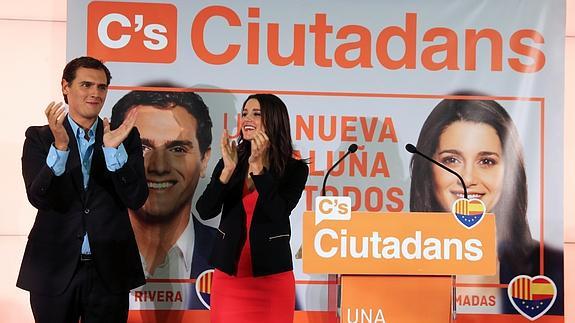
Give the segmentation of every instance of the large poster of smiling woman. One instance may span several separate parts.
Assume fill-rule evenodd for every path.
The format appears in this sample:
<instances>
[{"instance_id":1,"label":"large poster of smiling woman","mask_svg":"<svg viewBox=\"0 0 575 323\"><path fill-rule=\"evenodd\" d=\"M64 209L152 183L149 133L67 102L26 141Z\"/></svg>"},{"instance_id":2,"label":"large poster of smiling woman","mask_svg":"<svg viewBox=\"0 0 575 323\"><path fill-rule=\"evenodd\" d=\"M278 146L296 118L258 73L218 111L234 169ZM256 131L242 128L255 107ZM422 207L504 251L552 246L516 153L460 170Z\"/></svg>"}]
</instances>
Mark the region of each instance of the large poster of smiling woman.
<instances>
[{"instance_id":1,"label":"large poster of smiling woman","mask_svg":"<svg viewBox=\"0 0 575 323\"><path fill-rule=\"evenodd\" d=\"M509 284L519 275L535 276L543 275L552 281L557 289L557 297L546 313L551 314L563 314L563 251L535 239L528 222L528 190L524 151L516 125L505 108L496 101L472 92L460 92L438 103L424 121L417 140L418 150L447 166L462 177L470 199L480 199L488 211L496 214L498 265L496 276L474 277L458 277L457 281L463 287L458 299L458 306L467 307L497 304L501 313L515 313L517 303L512 297L508 297L508 289L502 284ZM454 202L464 196L463 184L456 177L419 156L415 155L411 160L410 211L441 212L450 212ZM472 293L476 299L465 300L465 294L474 287L464 287L467 282L483 288Z\"/></svg>"}]
</instances>

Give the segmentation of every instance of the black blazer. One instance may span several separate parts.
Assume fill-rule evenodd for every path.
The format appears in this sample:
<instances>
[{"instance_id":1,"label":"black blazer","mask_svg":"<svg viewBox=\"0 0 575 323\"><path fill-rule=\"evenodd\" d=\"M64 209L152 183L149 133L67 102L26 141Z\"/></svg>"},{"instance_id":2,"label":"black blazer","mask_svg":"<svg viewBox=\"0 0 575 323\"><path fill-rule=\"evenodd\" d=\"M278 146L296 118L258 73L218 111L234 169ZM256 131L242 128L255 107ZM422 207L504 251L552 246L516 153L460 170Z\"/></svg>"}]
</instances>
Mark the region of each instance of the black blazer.
<instances>
[{"instance_id":1,"label":"black blazer","mask_svg":"<svg viewBox=\"0 0 575 323\"><path fill-rule=\"evenodd\" d=\"M290 241L291 231L289 217L302 195L309 172L307 165L302 161L291 159L286 166L284 174L281 178L272 172L265 169L261 175L251 175L259 195L254 212L250 232L250 245L252 257L253 276L263 276L288 271L293 269ZM235 275L242 247L246 241L245 212L242 201L242 192L248 165L239 165L227 184L222 184L219 178L224 165L221 159L214 170L209 184L198 201L196 207L202 219L210 219L222 212L219 228L220 234L215 240L210 260L214 267L230 275Z\"/></svg>"},{"instance_id":2,"label":"black blazer","mask_svg":"<svg viewBox=\"0 0 575 323\"><path fill-rule=\"evenodd\" d=\"M61 294L67 287L78 265L84 233L88 232L91 250L96 268L106 286L113 292L126 292L145 283L145 279L136 243L126 208L139 209L147 199L148 191L145 177L141 143L138 131L134 128L123 143L128 155L128 160L123 167L115 172L111 172L107 169L103 151L103 122L99 118L97 127L88 188L84 190L80 159L76 140L67 118L64 125L70 139L68 147L70 151L64 174L56 177L46 163L46 158L54 139L49 126L31 127L27 129L22 158L22 169L28 198L31 204L38 209L34 225L29 235L17 282L18 287L41 294L56 295Z\"/></svg>"}]
</instances>

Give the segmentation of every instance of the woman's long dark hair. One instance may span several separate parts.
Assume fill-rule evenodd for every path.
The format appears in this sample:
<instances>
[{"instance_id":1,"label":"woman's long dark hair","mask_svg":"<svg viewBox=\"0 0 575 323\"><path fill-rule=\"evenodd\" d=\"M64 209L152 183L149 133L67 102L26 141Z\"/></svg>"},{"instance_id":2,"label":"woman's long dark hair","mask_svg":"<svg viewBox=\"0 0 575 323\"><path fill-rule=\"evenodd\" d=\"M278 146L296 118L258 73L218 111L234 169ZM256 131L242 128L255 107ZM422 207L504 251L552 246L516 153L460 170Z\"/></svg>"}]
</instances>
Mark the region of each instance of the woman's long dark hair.
<instances>
[{"instance_id":1,"label":"woman's long dark hair","mask_svg":"<svg viewBox=\"0 0 575 323\"><path fill-rule=\"evenodd\" d=\"M260 105L262 119L262 123L269 138L270 144L268 152L269 164L270 170L279 176L282 176L288 162L293 155L294 150L291 135L289 117L286 105L280 98L272 94L252 94L243 102L242 111L250 99L254 99L258 101ZM251 149L250 142L243 139L243 134L241 130L238 143L239 159L242 162L246 162L249 156Z\"/></svg>"},{"instance_id":2,"label":"woman's long dark hair","mask_svg":"<svg viewBox=\"0 0 575 323\"><path fill-rule=\"evenodd\" d=\"M533 244L526 216L527 210L527 186L523 153L517 130L511 118L504 108L494 100L471 99L444 99L436 106L425 121L418 138L417 147L424 155L433 156L436 152L440 136L448 126L457 121L486 124L494 128L501 142L504 161L504 176L500 198L492 210L486 211L496 213L498 250L500 260L505 259L512 265L523 266L526 257ZM431 163L414 154L411 161L410 211L438 212L449 211L442 208L436 197L434 190L434 181ZM475 93L461 92L453 95L462 96L479 96Z\"/></svg>"}]
</instances>

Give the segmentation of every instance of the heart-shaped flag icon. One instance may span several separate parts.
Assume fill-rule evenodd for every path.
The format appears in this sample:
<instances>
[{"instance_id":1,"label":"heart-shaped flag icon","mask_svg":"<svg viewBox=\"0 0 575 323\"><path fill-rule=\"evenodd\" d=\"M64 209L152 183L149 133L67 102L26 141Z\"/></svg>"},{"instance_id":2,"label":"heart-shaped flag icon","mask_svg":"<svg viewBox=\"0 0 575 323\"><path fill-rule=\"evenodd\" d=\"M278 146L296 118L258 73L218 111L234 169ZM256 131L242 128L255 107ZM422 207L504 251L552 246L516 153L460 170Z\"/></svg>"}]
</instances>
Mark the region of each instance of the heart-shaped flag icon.
<instances>
[{"instance_id":1,"label":"heart-shaped flag icon","mask_svg":"<svg viewBox=\"0 0 575 323\"><path fill-rule=\"evenodd\" d=\"M552 306L557 296L557 289L553 281L549 278L545 276L538 276L532 277L525 275L519 275L511 280L508 286L508 296L511 303L519 313L529 320L533 321L544 315Z\"/></svg>"},{"instance_id":2,"label":"heart-shaped flag icon","mask_svg":"<svg viewBox=\"0 0 575 323\"><path fill-rule=\"evenodd\" d=\"M469 200L464 198L460 198L455 201L452 206L452 213L458 221L460 223L465 227L469 229L474 227L480 223L484 216L485 212L485 205L481 200L477 199L473 199Z\"/></svg>"},{"instance_id":3,"label":"heart-shaped flag icon","mask_svg":"<svg viewBox=\"0 0 575 323\"><path fill-rule=\"evenodd\" d=\"M195 287L197 296L201 303L208 309L210 309L210 299L212 290L211 289L213 279L214 269L208 269L203 272L196 278Z\"/></svg>"}]
</instances>

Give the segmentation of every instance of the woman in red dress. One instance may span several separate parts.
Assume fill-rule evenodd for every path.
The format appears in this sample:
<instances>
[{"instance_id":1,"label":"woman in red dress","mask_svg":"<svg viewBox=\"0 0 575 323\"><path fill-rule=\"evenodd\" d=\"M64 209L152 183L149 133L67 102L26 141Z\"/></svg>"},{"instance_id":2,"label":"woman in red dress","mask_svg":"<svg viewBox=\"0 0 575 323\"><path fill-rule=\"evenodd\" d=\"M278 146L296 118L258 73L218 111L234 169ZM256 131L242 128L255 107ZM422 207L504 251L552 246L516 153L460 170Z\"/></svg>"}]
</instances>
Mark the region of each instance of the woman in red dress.
<instances>
[{"instance_id":1,"label":"woman in red dress","mask_svg":"<svg viewBox=\"0 0 575 323\"><path fill-rule=\"evenodd\" d=\"M209 219L222 214L219 226L220 235L214 244L210 260L215 269L211 295L211 322L265 322L292 323L295 304L295 287L290 240L291 233L289 216L297 204L303 192L309 171L306 162L292 158L293 148L290 131L289 117L286 106L277 96L270 94L255 94L248 97L243 105L240 123L241 128L238 143L229 140L227 132L223 132L220 144L222 157L215 168L209 184L196 204L201 219Z\"/></svg>"}]
</instances>

